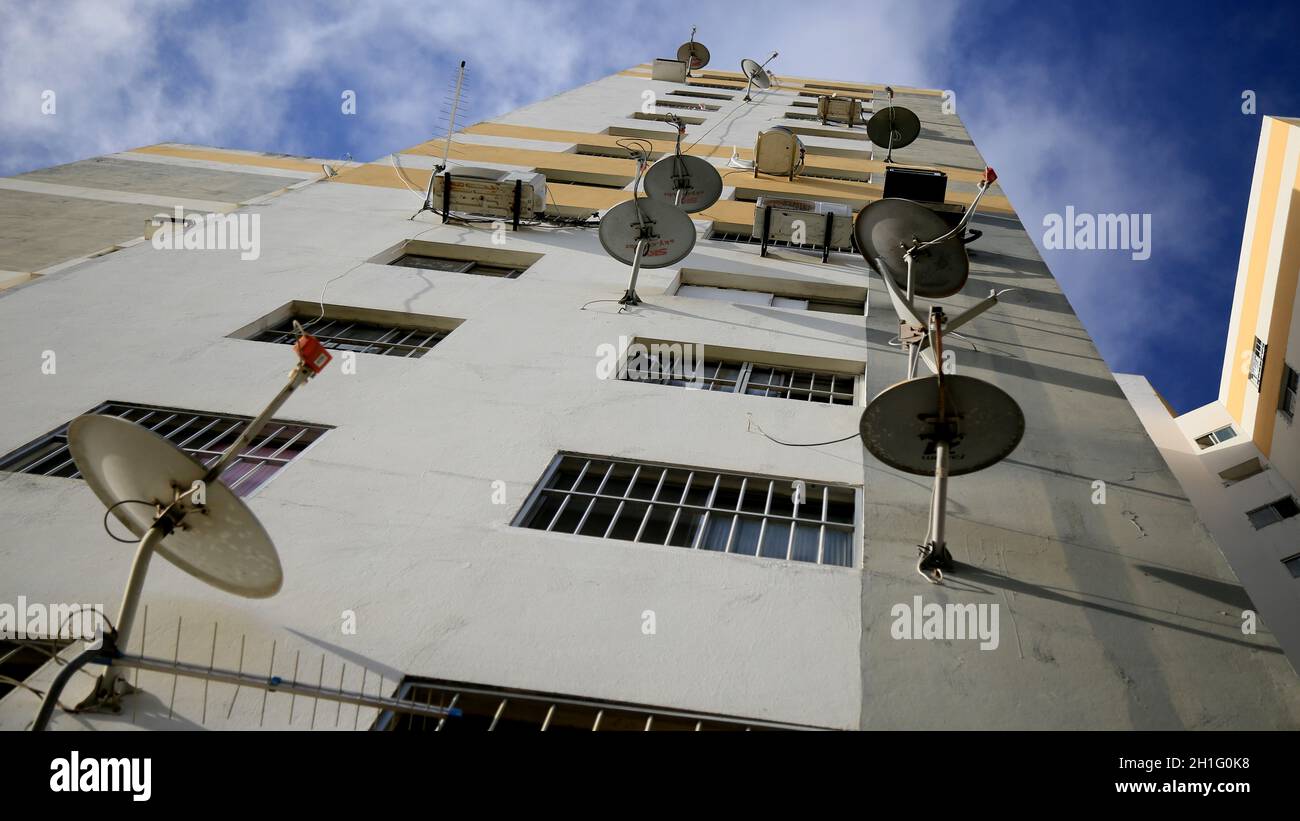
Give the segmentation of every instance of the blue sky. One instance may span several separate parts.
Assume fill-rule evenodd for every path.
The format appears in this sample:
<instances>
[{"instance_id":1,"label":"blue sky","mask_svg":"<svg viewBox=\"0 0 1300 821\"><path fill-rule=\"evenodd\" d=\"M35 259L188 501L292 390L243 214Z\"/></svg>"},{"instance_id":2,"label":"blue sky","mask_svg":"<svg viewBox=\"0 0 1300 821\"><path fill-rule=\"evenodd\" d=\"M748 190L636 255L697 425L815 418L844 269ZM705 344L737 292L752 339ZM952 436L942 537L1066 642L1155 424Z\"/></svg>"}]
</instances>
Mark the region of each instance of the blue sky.
<instances>
[{"instance_id":1,"label":"blue sky","mask_svg":"<svg viewBox=\"0 0 1300 821\"><path fill-rule=\"evenodd\" d=\"M453 70L460 59L469 61L470 120L486 118L656 56L668 56L696 24L718 67L733 68L742 56L782 52L770 68L780 73L953 89L960 114L1113 371L1145 373L1180 412L1215 398L1261 114L1300 115L1300 11L1292 4L969 2L748 3L751 15L740 19L723 3L515 3L487 0L450 6L415 1L210 3L148 0L43 3L0 0L0 174L8 174L166 140L318 156L372 159L432 136ZM1055 251L1042 248L1042 217L1069 207L1081 212L1152 214L1152 257L1138 262L1122 251ZM356 91L357 115L340 113L344 89ZM1241 113L1244 90L1256 92L1258 115ZM56 91L56 114L41 114L41 94Z\"/></svg>"}]
</instances>

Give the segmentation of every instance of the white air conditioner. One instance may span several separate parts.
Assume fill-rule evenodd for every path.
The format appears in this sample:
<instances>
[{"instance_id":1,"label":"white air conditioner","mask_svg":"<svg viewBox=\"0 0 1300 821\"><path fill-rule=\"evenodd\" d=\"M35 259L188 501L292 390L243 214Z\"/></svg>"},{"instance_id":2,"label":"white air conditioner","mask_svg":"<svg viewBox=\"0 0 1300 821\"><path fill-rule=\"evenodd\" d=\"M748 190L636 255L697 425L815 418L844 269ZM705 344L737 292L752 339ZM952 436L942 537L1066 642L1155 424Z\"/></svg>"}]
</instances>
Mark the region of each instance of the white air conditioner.
<instances>
[{"instance_id":1,"label":"white air conditioner","mask_svg":"<svg viewBox=\"0 0 1300 821\"><path fill-rule=\"evenodd\" d=\"M832 95L823 95L818 98L818 116L822 123L834 122L843 123L851 127L855 124L862 124L862 107L860 99L849 97L840 97Z\"/></svg>"},{"instance_id":2,"label":"white air conditioner","mask_svg":"<svg viewBox=\"0 0 1300 821\"><path fill-rule=\"evenodd\" d=\"M819 247L851 247L854 215L846 204L784 198L760 197L757 202L751 236L763 240L765 226L767 242L780 241ZM827 225L831 230L827 241Z\"/></svg>"},{"instance_id":3,"label":"white air conditioner","mask_svg":"<svg viewBox=\"0 0 1300 821\"><path fill-rule=\"evenodd\" d=\"M482 216L508 217L531 217L545 209L546 197L546 179L544 175L529 171L508 171L497 169L452 165L436 176L433 192L433 201L436 207L446 206L449 211ZM450 189L446 191L450 179ZM518 199L516 212L516 195Z\"/></svg>"},{"instance_id":4,"label":"white air conditioner","mask_svg":"<svg viewBox=\"0 0 1300 821\"><path fill-rule=\"evenodd\" d=\"M783 126L776 126L760 132L756 141L754 170L756 178L759 173L786 176L792 181L802 167L805 150L803 144L792 130Z\"/></svg>"},{"instance_id":5,"label":"white air conditioner","mask_svg":"<svg viewBox=\"0 0 1300 821\"><path fill-rule=\"evenodd\" d=\"M680 83L685 83L687 78L687 64L683 61L660 58L654 60L652 71L652 80Z\"/></svg>"}]
</instances>

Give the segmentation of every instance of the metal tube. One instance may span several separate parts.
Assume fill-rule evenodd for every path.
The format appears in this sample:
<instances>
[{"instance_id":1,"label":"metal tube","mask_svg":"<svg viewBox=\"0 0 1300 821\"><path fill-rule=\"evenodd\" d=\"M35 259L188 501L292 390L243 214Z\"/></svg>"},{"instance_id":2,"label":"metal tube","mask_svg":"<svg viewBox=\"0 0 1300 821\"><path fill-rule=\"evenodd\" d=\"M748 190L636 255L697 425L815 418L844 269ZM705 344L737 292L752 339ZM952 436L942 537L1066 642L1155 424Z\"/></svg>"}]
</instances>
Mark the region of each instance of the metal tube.
<instances>
[{"instance_id":1,"label":"metal tube","mask_svg":"<svg viewBox=\"0 0 1300 821\"><path fill-rule=\"evenodd\" d=\"M155 524L146 533L140 541L133 561L127 586L119 610L117 619L114 625L116 630L114 642L119 649L125 649L128 644L131 631L140 599L150 560L157 546L166 535L165 530ZM102 690L111 695L120 671L110 665L103 675Z\"/></svg>"},{"instance_id":2,"label":"metal tube","mask_svg":"<svg viewBox=\"0 0 1300 821\"><path fill-rule=\"evenodd\" d=\"M940 553L944 547L944 531L946 504L946 491L948 476L948 442L940 440L936 442L936 454L935 481L930 528L934 553Z\"/></svg>"},{"instance_id":3,"label":"metal tube","mask_svg":"<svg viewBox=\"0 0 1300 821\"><path fill-rule=\"evenodd\" d=\"M237 440L206 473L203 479L204 483L212 483L238 457L240 452L251 443L265 425L280 408L293 392L310 378L310 371L300 362L291 373L289 381L263 411L251 421Z\"/></svg>"}]
</instances>

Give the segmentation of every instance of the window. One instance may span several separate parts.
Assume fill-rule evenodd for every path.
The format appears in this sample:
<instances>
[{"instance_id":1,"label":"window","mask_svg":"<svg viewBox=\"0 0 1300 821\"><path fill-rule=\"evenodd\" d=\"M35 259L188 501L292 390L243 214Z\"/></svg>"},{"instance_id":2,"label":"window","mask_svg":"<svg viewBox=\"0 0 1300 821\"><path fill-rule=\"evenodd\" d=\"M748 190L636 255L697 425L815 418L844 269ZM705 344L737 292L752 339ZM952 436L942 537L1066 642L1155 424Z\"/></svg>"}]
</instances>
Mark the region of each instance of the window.
<instances>
[{"instance_id":1,"label":"window","mask_svg":"<svg viewBox=\"0 0 1300 821\"><path fill-rule=\"evenodd\" d=\"M1246 513L1252 525L1257 530L1295 516L1300 512L1300 508L1294 498L1287 496L1268 504L1254 509Z\"/></svg>"},{"instance_id":2,"label":"window","mask_svg":"<svg viewBox=\"0 0 1300 821\"><path fill-rule=\"evenodd\" d=\"M470 274L503 279L516 279L543 257L539 254L467 245L416 240L403 240L366 261L370 263L416 269Z\"/></svg>"},{"instance_id":3,"label":"window","mask_svg":"<svg viewBox=\"0 0 1300 821\"><path fill-rule=\"evenodd\" d=\"M752 289L683 284L678 289L675 295L694 298L720 300L729 302L863 316L865 310L864 301L820 299L789 295L781 295Z\"/></svg>"},{"instance_id":4,"label":"window","mask_svg":"<svg viewBox=\"0 0 1300 821\"><path fill-rule=\"evenodd\" d=\"M566 454L557 456L513 523L517 526L560 533L846 567L853 567L857 498L854 488L797 482L790 480Z\"/></svg>"},{"instance_id":5,"label":"window","mask_svg":"<svg viewBox=\"0 0 1300 821\"><path fill-rule=\"evenodd\" d=\"M281 344L293 344L297 337L292 324L297 321L327 349L410 358L420 358L447 336L459 324L459 320L398 312L294 301L232 334L234 338Z\"/></svg>"},{"instance_id":6,"label":"window","mask_svg":"<svg viewBox=\"0 0 1300 821\"><path fill-rule=\"evenodd\" d=\"M1262 472L1266 469L1257 456L1239 464L1219 472L1219 476L1226 487Z\"/></svg>"},{"instance_id":7,"label":"window","mask_svg":"<svg viewBox=\"0 0 1300 821\"><path fill-rule=\"evenodd\" d=\"M404 267L491 276L512 279L523 273L523 269L509 266L500 266L477 262L416 254L403 254L389 264Z\"/></svg>"},{"instance_id":8,"label":"window","mask_svg":"<svg viewBox=\"0 0 1300 821\"><path fill-rule=\"evenodd\" d=\"M237 415L210 413L107 401L89 412L122 418L140 425L165 438L206 466L214 462L238 439L250 417ZM251 495L329 430L326 426L272 419L258 436L222 474L221 481L239 496ZM66 424L0 459L0 470L36 475L81 478L68 449Z\"/></svg>"},{"instance_id":9,"label":"window","mask_svg":"<svg viewBox=\"0 0 1300 821\"><path fill-rule=\"evenodd\" d=\"M1300 390L1300 374L1288 365L1284 365L1283 380L1279 404L1279 410L1290 420L1294 419L1297 400L1297 394Z\"/></svg>"},{"instance_id":10,"label":"window","mask_svg":"<svg viewBox=\"0 0 1300 821\"><path fill-rule=\"evenodd\" d=\"M670 122L675 118L685 125L699 125L705 122L703 118L695 116L663 113L647 113L638 111L631 114L631 118L642 120L649 120L665 122ZM668 138L672 138L674 134L670 133Z\"/></svg>"},{"instance_id":11,"label":"window","mask_svg":"<svg viewBox=\"0 0 1300 821\"><path fill-rule=\"evenodd\" d=\"M728 90L739 90L737 85L729 85L718 83L713 83L694 80L688 80L687 85L698 88L710 88ZM743 88L743 83L740 87Z\"/></svg>"},{"instance_id":12,"label":"window","mask_svg":"<svg viewBox=\"0 0 1300 821\"><path fill-rule=\"evenodd\" d=\"M747 231L731 231L715 227L709 236L710 240L747 244L761 245L761 237L754 236ZM768 243L769 247L777 247L815 251L820 251L821 247L813 244L797 244L788 240L772 239ZM850 233L850 244L846 246L831 245L831 250L844 253L850 253L854 251Z\"/></svg>"},{"instance_id":13,"label":"window","mask_svg":"<svg viewBox=\"0 0 1300 821\"><path fill-rule=\"evenodd\" d=\"M729 101L734 99L735 94L723 94L690 90L674 90L667 93L667 96L673 96L693 98L713 99L720 100Z\"/></svg>"},{"instance_id":14,"label":"window","mask_svg":"<svg viewBox=\"0 0 1300 821\"><path fill-rule=\"evenodd\" d=\"M421 704L458 709L461 715L435 718L385 711L379 715L371 729L392 732L491 731L663 731L801 729L794 726L617 702L599 701L529 690L495 688L461 682L405 677L392 697Z\"/></svg>"},{"instance_id":15,"label":"window","mask_svg":"<svg viewBox=\"0 0 1300 821\"><path fill-rule=\"evenodd\" d=\"M72 643L73 639L67 638L28 638L22 639L0 639L0 699L16 687L27 687L23 683L43 665ZM51 632L58 632L59 625L49 626ZM26 613L19 613L17 618L26 620Z\"/></svg>"},{"instance_id":16,"label":"window","mask_svg":"<svg viewBox=\"0 0 1300 821\"><path fill-rule=\"evenodd\" d=\"M1290 572L1293 578L1300 578L1300 554L1298 554L1283 560L1283 563Z\"/></svg>"},{"instance_id":17,"label":"window","mask_svg":"<svg viewBox=\"0 0 1300 821\"><path fill-rule=\"evenodd\" d=\"M1211 447L1233 438L1237 435L1235 431L1231 426L1226 426L1200 437L1195 440L1198 445L1203 449Z\"/></svg>"},{"instance_id":18,"label":"window","mask_svg":"<svg viewBox=\"0 0 1300 821\"><path fill-rule=\"evenodd\" d=\"M1261 387L1262 377L1267 350L1267 345L1256 336L1253 343L1251 363L1249 373L1249 380L1256 385L1257 389Z\"/></svg>"},{"instance_id":19,"label":"window","mask_svg":"<svg viewBox=\"0 0 1300 821\"><path fill-rule=\"evenodd\" d=\"M667 344L662 352L655 343L641 343L642 351L634 350L626 363L623 379L693 389L797 400L832 405L855 405L857 377L852 374L773 366L754 362L708 357L682 359L677 346ZM680 345L681 350L700 347Z\"/></svg>"},{"instance_id":20,"label":"window","mask_svg":"<svg viewBox=\"0 0 1300 821\"><path fill-rule=\"evenodd\" d=\"M709 112L718 111L721 106L714 104L656 99L655 106L665 108L695 110Z\"/></svg>"}]
</instances>

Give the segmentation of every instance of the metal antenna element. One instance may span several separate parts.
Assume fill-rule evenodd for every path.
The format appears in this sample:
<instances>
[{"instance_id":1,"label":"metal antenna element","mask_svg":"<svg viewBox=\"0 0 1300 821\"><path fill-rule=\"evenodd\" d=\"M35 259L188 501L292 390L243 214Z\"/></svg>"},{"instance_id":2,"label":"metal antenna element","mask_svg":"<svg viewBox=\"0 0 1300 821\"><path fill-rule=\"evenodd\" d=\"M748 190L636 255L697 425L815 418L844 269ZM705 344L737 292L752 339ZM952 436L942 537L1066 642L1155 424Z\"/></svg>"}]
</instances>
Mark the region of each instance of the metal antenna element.
<instances>
[{"instance_id":1,"label":"metal antenna element","mask_svg":"<svg viewBox=\"0 0 1300 821\"><path fill-rule=\"evenodd\" d=\"M450 147L455 128L456 117L460 106L466 67L466 61L462 60L459 65L451 106L442 159L440 163L432 169L426 190L426 194L424 203L411 219L426 211L436 213L433 194L436 178L448 167Z\"/></svg>"},{"instance_id":2,"label":"metal antenna element","mask_svg":"<svg viewBox=\"0 0 1300 821\"><path fill-rule=\"evenodd\" d=\"M61 692L75 672L90 661L108 666L91 693L77 709L120 711L120 698L136 689L119 676L121 667L113 664L128 644L150 560L166 538L172 537L162 555L183 570L225 591L248 597L268 597L279 590L283 576L274 545L250 510L230 489L217 481L223 471L239 457L294 391L324 369L333 356L295 320L294 325L298 338L292 347L298 358L285 386L209 469L158 435L126 420L92 414L76 418L68 427L69 450L85 480L98 497L140 539L116 621L103 633L99 647L88 649L64 666L43 700L33 729L45 728ZM125 509L119 505L123 499L145 500L153 504L153 513Z\"/></svg>"},{"instance_id":3,"label":"metal antenna element","mask_svg":"<svg viewBox=\"0 0 1300 821\"><path fill-rule=\"evenodd\" d=\"M752 102L751 90L756 87L761 90L770 88L772 80L770 74L765 70L766 65L778 56L778 52L774 51L762 64L747 58L741 61L742 72L747 76L747 85L744 102Z\"/></svg>"}]
</instances>

